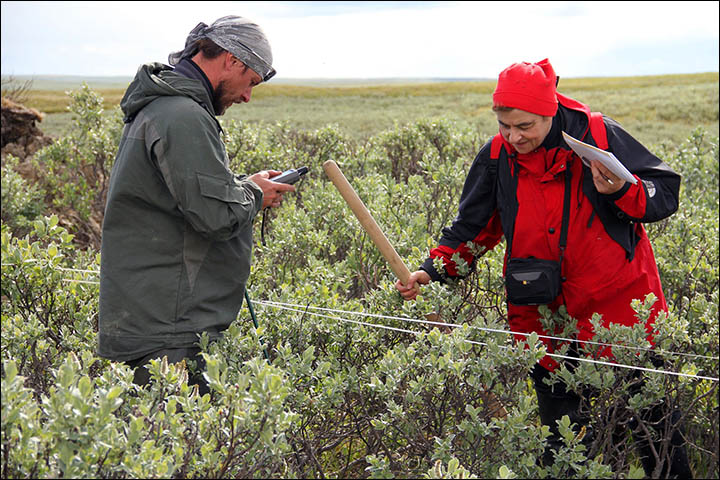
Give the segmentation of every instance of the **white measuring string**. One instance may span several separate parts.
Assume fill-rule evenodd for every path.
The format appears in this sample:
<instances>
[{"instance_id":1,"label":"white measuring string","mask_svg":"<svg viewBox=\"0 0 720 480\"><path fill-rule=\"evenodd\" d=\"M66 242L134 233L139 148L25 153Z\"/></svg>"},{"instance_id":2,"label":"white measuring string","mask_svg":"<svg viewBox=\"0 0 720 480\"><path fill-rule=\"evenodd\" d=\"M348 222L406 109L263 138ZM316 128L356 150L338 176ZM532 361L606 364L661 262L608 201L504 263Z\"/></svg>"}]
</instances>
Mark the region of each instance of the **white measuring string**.
<instances>
[{"instance_id":1,"label":"white measuring string","mask_svg":"<svg viewBox=\"0 0 720 480\"><path fill-rule=\"evenodd\" d=\"M308 307L300 305L287 304L285 305L276 304L276 302L268 302L260 300L253 300L253 304L273 308L277 308L315 316L337 320L361 325L419 335L427 334L424 332L418 332L399 328L347 319L345 318L308 311ZM574 357L552 353L546 353L550 357L616 367L677 376L719 382L719 378L682 373L645 367L641 367L581 357ZM464 339L465 342L478 345L487 346L485 343ZM463 326L438 322L422 322L425 323L432 323L444 326ZM506 349L511 348L506 346L498 346L499 348ZM347 312L350 313L359 313L357 312Z\"/></svg>"},{"instance_id":2,"label":"white measuring string","mask_svg":"<svg viewBox=\"0 0 720 480\"><path fill-rule=\"evenodd\" d=\"M377 314L339 310L320 307L308 306L279 302L265 301L268 305L289 306L300 308L308 308L336 313L357 315L376 318L398 320L417 323L451 327L461 327L464 325L450 323L416 319L406 317L388 316ZM567 342L591 344L601 346L631 350L650 351L664 354L690 357L714 360L718 360L718 356L708 356L679 352L672 352L656 349L626 345L619 345L587 340L581 340L538 334L538 338L557 340ZM469 328L488 332L528 336L530 333L474 326L469 326ZM261 301L253 301L253 303L257 303Z\"/></svg>"},{"instance_id":3,"label":"white measuring string","mask_svg":"<svg viewBox=\"0 0 720 480\"><path fill-rule=\"evenodd\" d=\"M99 274L100 272L97 270L77 269L73 268L69 268L57 266L52 267L56 269L62 271L78 272L83 273ZM28 259L23 261L23 263L35 263L39 261L35 259ZM2 263L2 266L17 266L17 264L11 263Z\"/></svg>"},{"instance_id":4,"label":"white measuring string","mask_svg":"<svg viewBox=\"0 0 720 480\"><path fill-rule=\"evenodd\" d=\"M83 273L91 273L95 275L99 275L99 271L93 270L75 269L71 268L57 267L59 270L64 271ZM73 282L87 284L95 284L99 285L99 280L85 280L67 279L63 278L61 281L71 283Z\"/></svg>"},{"instance_id":5,"label":"white measuring string","mask_svg":"<svg viewBox=\"0 0 720 480\"><path fill-rule=\"evenodd\" d=\"M77 272L86 273L99 274L99 271L95 270L74 269L72 268L56 267L60 270L65 271Z\"/></svg>"},{"instance_id":6,"label":"white measuring string","mask_svg":"<svg viewBox=\"0 0 720 480\"><path fill-rule=\"evenodd\" d=\"M77 283L88 284L99 285L99 281L78 280L76 280L78 279L61 279L61 281L68 283Z\"/></svg>"},{"instance_id":7,"label":"white measuring string","mask_svg":"<svg viewBox=\"0 0 720 480\"><path fill-rule=\"evenodd\" d=\"M82 273L90 273L95 275L99 275L99 271L95 270L79 269L70 268L55 266L52 267L57 270L64 271ZM69 283L95 284L99 285L99 281L88 280L70 279L62 278L61 281ZM28 259L23 261L23 263L34 263L39 261L32 259ZM2 263L1 266L17 266L17 264L11 263Z\"/></svg>"},{"instance_id":8,"label":"white measuring string","mask_svg":"<svg viewBox=\"0 0 720 480\"><path fill-rule=\"evenodd\" d=\"M449 327L462 327L463 325L457 324L384 315L340 310L270 301L254 300L253 304L278 308L328 318L361 325L419 335L424 333L400 328L352 320L344 318L309 312L308 309L314 309L338 313L358 315L377 318L391 319ZM720 381L718 378L634 366L585 358L573 357L552 353L546 355L556 358L581 361L591 363L665 374L715 381ZM649 351L653 349L588 341L541 335L537 337L564 341L585 343L611 347ZM525 332L516 332L498 329L470 326L470 328L497 333L525 335L531 335ZM679 355L709 359L718 359L718 357L706 356L676 352L668 352L660 350L654 351L671 355ZM99 271L54 267L60 270L92 273L97 275ZM74 279L60 279L63 281L90 284L99 284L99 281L86 281ZM487 346L485 343L464 339L469 343L478 345ZM35 262L35 259L29 259L24 262ZM1 264L5 266L15 266L15 264ZM503 345L498 348L508 348Z\"/></svg>"},{"instance_id":9,"label":"white measuring string","mask_svg":"<svg viewBox=\"0 0 720 480\"><path fill-rule=\"evenodd\" d=\"M390 316L361 312L349 311L319 307L269 301L253 301L253 303L265 303L272 306L280 306L301 308L306 309L308 308L336 313L356 315L385 319L389 319L440 326L453 327L462 327L463 325L450 323L416 319L406 317ZM542 338L567 342L582 343L612 348L643 351L651 351L662 354L714 360L718 360L718 356L709 356L680 352L671 352L659 349L655 349L626 345L620 345L588 340L580 341L580 340L561 337L538 334L538 338ZM530 333L483 327L470 326L470 328L488 332L528 336ZM55 267L59 270L98 274L99 272L95 270L74 269L61 267ZM99 281L92 281L72 279L60 279L65 282L72 282L88 284L99 284ZM3 266L14 266L14 264L3 264ZM25 262L33 262L37 260L30 259ZM377 324L368 324L373 325L377 326Z\"/></svg>"}]
</instances>

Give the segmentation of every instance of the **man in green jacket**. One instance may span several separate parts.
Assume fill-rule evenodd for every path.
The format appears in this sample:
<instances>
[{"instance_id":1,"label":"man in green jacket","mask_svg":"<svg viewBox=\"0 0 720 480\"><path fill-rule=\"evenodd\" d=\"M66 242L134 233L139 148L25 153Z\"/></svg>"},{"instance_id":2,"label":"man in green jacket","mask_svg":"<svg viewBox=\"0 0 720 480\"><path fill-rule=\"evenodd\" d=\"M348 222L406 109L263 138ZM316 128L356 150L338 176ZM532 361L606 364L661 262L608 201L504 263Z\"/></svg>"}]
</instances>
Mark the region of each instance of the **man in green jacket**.
<instances>
[{"instance_id":1,"label":"man in green jacket","mask_svg":"<svg viewBox=\"0 0 720 480\"><path fill-rule=\"evenodd\" d=\"M235 320L241 307L251 264L253 219L262 208L279 206L284 193L295 187L270 180L280 171L264 171L245 177L231 172L217 117L234 103L250 102L252 88L274 76L271 48L261 28L243 17L226 16L208 26L202 22L190 32L183 51L169 55L170 66L156 63L141 66L121 101L125 126L111 176L103 227L101 258L98 355L135 367L135 383L144 384L150 379L145 365L153 358L167 357L172 364L189 358L204 366L197 342L203 331L214 341ZM200 374L189 381L199 385L201 393L209 391Z\"/></svg>"}]
</instances>

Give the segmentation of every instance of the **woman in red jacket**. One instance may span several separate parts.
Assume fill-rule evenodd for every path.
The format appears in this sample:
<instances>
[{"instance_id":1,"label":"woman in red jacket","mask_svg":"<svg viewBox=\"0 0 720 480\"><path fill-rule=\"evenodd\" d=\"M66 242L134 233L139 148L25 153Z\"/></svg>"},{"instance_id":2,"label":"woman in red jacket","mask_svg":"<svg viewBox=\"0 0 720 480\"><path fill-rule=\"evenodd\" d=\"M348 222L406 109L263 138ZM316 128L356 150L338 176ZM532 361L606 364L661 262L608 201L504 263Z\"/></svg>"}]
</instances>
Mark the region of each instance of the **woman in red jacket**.
<instances>
[{"instance_id":1,"label":"woman in red jacket","mask_svg":"<svg viewBox=\"0 0 720 480\"><path fill-rule=\"evenodd\" d=\"M593 313L601 313L605 327L614 322L632 327L639 321L630 303L652 292L657 298L645 328L650 333L658 312L668 312L652 248L642 224L663 219L677 211L680 176L628 134L618 123L556 92L557 77L547 59L533 64L524 62L511 65L500 74L492 100L500 132L480 150L469 171L460 200L458 215L451 225L443 229L440 243L405 285L398 281L396 287L407 301L416 298L420 285L459 276L453 257L456 253L472 267L475 260L468 243L490 250L506 237L505 270L509 325L513 331L549 335L557 333L543 331L537 304L546 304L554 312L563 304L571 317L577 319L578 341L589 340L595 335L590 321ZM566 414L579 425L589 421L580 412L581 397L558 386L551 390L543 381L559 364L546 355L532 371L542 421L556 434L550 439L546 462L552 459L551 449L562 445L555 422ZM635 178L631 184L597 161L586 165L567 145L561 132L613 153ZM688 478L690 473L684 448L677 446L670 474ZM645 471L651 475L655 463L648 457ZM444 269L435 270L433 259L441 258ZM545 340L549 354L557 347L549 340ZM672 443L682 444L680 434ZM542 281L523 281L537 277ZM523 342L525 335L516 335Z\"/></svg>"}]
</instances>

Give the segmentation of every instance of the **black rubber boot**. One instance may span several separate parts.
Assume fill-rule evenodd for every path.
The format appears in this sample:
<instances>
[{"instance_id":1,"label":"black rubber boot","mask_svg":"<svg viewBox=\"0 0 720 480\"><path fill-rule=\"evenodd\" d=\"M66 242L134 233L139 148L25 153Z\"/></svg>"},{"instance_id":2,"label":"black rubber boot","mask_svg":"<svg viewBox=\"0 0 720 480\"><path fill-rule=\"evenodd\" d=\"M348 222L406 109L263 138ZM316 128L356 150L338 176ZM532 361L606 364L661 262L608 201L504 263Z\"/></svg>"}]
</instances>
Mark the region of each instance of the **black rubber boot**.
<instances>
[{"instance_id":1,"label":"black rubber boot","mask_svg":"<svg viewBox=\"0 0 720 480\"><path fill-rule=\"evenodd\" d=\"M133 382L138 385L144 386L150 382L150 374L146 367L150 360L166 357L169 364L173 364L178 363L184 360L196 362L196 372L190 374L188 381L188 385L197 385L201 396L210 391L209 387L202 374L205 369L205 363L204 359L200 354L200 348L195 347L191 348L164 349L150 354L139 359L126 362L127 365L135 369Z\"/></svg>"},{"instance_id":2,"label":"black rubber boot","mask_svg":"<svg viewBox=\"0 0 720 480\"><path fill-rule=\"evenodd\" d=\"M565 414L569 417L571 424L575 424L574 430L577 434L583 426L587 430L581 442L589 449L594 439L593 430L589 423L589 416L581 412L582 397L571 391L567 391L563 383L557 383L551 387L543 381L550 376L549 371L537 364L531 373L531 377L534 383L538 402L539 412L542 424L550 427L551 435L547 440L547 445L543 457L543 465L548 466L554 463L554 450L558 450L565 445L558 429L557 423Z\"/></svg>"}]
</instances>

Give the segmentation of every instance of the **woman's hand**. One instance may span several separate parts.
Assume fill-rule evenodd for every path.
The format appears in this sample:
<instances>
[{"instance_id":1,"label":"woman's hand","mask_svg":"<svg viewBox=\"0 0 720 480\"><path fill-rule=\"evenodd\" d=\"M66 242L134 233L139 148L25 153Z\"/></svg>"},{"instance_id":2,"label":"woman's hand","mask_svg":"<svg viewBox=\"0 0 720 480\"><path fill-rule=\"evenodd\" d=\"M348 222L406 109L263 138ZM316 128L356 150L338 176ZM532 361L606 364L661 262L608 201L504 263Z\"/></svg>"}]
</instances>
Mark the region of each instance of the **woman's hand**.
<instances>
[{"instance_id":1,"label":"woman's hand","mask_svg":"<svg viewBox=\"0 0 720 480\"><path fill-rule=\"evenodd\" d=\"M600 162L596 161L591 161L591 169L593 177L593 182L598 192L602 194L611 194L616 192L622 188L625 183L625 181L618 177Z\"/></svg>"},{"instance_id":2,"label":"woman's hand","mask_svg":"<svg viewBox=\"0 0 720 480\"><path fill-rule=\"evenodd\" d=\"M403 285L399 279L394 286L405 300L414 300L420 291L420 284L424 285L430 283L431 279L428 273L423 270L419 270L412 273L408 279L408 285Z\"/></svg>"}]
</instances>

